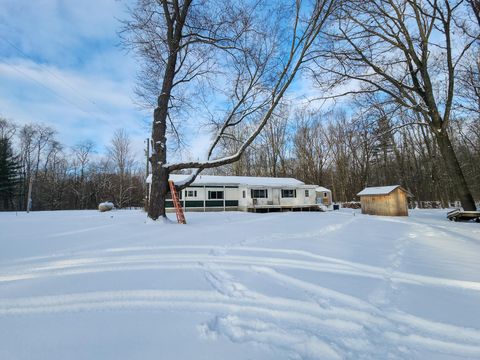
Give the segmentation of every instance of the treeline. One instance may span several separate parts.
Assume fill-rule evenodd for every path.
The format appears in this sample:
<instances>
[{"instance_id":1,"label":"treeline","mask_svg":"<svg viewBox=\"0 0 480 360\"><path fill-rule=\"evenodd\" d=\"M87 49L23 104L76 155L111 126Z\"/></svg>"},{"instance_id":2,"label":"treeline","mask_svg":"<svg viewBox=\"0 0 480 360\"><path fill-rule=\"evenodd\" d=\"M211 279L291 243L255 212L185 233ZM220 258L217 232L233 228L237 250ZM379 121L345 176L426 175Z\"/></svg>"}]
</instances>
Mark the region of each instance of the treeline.
<instances>
[{"instance_id":1,"label":"treeline","mask_svg":"<svg viewBox=\"0 0 480 360\"><path fill-rule=\"evenodd\" d=\"M450 177L431 131L421 124L417 124L404 112L393 113L377 103L370 107L365 106L357 107L349 116L344 112L322 114L305 110L285 109L271 121L240 161L216 170L218 174L262 176L295 177L307 183L322 185L332 190L334 200L343 202L357 199L356 194L366 186L378 186L400 184L410 191L415 196L412 200L420 203L426 201L439 201L444 207L458 200L455 190L455 186ZM480 117L476 116L469 118L459 118L452 121L448 130L458 159L466 177L470 189L476 199L480 199ZM230 153L242 140L243 132L240 130L224 143L225 153Z\"/></svg>"},{"instance_id":2,"label":"treeline","mask_svg":"<svg viewBox=\"0 0 480 360\"><path fill-rule=\"evenodd\" d=\"M457 200L465 210L473 211L480 196L479 182L480 78L480 21L478 1L445 0L441 1L395 0L321 0L310 2L278 1L279 6L270 6L268 2L228 2L176 2L142 0L130 11L131 19L125 22L123 42L138 55L142 63L139 79L140 98L152 106L154 117L152 136L155 149L151 158L153 173L149 217L155 219L165 215L166 180L173 171L193 171L190 181L202 171L240 175L289 176L331 188L336 201L351 201L363 187L399 184L411 191L417 201L439 201L445 206ZM178 129L186 122L200 119L213 130L207 158L177 163L167 162L166 134L180 145L184 141Z\"/></svg>"},{"instance_id":3,"label":"treeline","mask_svg":"<svg viewBox=\"0 0 480 360\"><path fill-rule=\"evenodd\" d=\"M106 149L106 155L99 155L96 151L96 144L90 141L83 141L71 148L64 146L57 138L56 132L53 128L36 123L19 126L5 119L0 119L0 210L48 210L71 209L94 209L103 201L112 201L118 208L133 207L140 207L144 205L145 178L145 170L141 169L135 158L128 134L123 130L116 130Z\"/></svg>"},{"instance_id":4,"label":"treeline","mask_svg":"<svg viewBox=\"0 0 480 360\"><path fill-rule=\"evenodd\" d=\"M305 110L294 110L284 106L281 115L276 115L238 163L217 169L211 173L226 175L252 176L294 177L311 184L322 185L332 190L334 200L342 202L355 200L358 192L366 186L400 184L412 192L415 201L437 201L446 206L457 200L454 185L448 175L437 146L430 132L421 125L393 126L383 109L376 108L358 117L341 112L322 114ZM144 206L145 186L145 169L135 160L128 135L124 130L117 130L108 145L106 155L99 156L95 150L95 144L90 141L81 142L71 148L66 148L57 140L55 129L39 124L18 125L0 118L0 210L26 210L28 206L28 193L31 184L31 210L94 209L103 201L112 201L119 208ZM454 120L449 130L457 156L465 173L470 188L476 199L480 199L480 119ZM225 153L233 151L245 132L239 131L236 137L224 142ZM409 124L409 119L403 119L405 124Z\"/></svg>"},{"instance_id":5,"label":"treeline","mask_svg":"<svg viewBox=\"0 0 480 360\"><path fill-rule=\"evenodd\" d=\"M215 174L246 176L294 177L310 184L322 185L332 190L334 200L341 202L356 200L356 194L366 186L377 186L399 184L411 191L416 202L440 202L444 207L457 201L455 189L431 133L422 126L413 124L406 114L397 114L395 118L383 108L375 107L348 115L344 112L322 113L283 106L281 113L276 115L238 162L210 171ZM68 149L57 140L55 129L39 124L18 125L0 118L0 210L26 210L29 205L28 196L31 187L31 210L94 209L103 201L112 201L119 208L144 206L145 186L145 168L135 160L128 134L123 130L117 130L106 148L106 155L97 155L94 142L84 141ZM457 156L475 198L480 199L480 118L462 118L452 121L449 131ZM221 145L226 153L231 153L248 132L240 130Z\"/></svg>"}]
</instances>

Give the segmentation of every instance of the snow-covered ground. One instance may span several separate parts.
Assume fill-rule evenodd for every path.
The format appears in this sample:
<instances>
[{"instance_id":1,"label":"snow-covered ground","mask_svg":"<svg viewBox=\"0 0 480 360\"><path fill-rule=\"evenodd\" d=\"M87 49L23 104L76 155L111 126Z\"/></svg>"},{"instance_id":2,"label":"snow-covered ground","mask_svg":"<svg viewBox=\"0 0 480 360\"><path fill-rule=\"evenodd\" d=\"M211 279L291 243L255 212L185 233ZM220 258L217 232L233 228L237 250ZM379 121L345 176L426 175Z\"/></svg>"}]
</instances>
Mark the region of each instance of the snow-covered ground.
<instances>
[{"instance_id":1,"label":"snow-covered ground","mask_svg":"<svg viewBox=\"0 0 480 360\"><path fill-rule=\"evenodd\" d=\"M142 211L117 211L106 213L91 211L69 211L30 213L0 213L0 359L358 359L444 359L463 358L480 359L480 224L447 222L446 211L413 210L408 218L363 216L348 210L327 213L286 213L264 214L234 213L187 213L188 225L148 223Z\"/></svg>"}]
</instances>

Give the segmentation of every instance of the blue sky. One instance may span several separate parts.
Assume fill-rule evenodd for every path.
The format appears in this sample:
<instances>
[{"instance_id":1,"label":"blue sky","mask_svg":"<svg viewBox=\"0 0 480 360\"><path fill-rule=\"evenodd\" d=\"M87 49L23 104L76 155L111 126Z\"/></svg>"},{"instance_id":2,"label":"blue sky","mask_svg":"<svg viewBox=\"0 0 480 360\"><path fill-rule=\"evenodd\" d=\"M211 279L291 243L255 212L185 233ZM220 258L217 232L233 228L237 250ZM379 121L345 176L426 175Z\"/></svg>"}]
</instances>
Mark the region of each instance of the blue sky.
<instances>
[{"instance_id":1,"label":"blue sky","mask_svg":"<svg viewBox=\"0 0 480 360\"><path fill-rule=\"evenodd\" d=\"M89 138L96 143L98 152L102 153L115 129L124 127L131 136L136 154L141 156L144 139L149 136L151 114L135 106L133 90L138 65L132 54L128 54L120 47L117 32L120 26L118 19L126 17L127 0L84 0L80 1L66 0L0 0L0 110L0 115L19 124L38 122L54 127L58 132L58 139L67 147Z\"/></svg>"},{"instance_id":2,"label":"blue sky","mask_svg":"<svg viewBox=\"0 0 480 360\"><path fill-rule=\"evenodd\" d=\"M68 147L85 140L93 140L98 153L103 153L114 131L119 128L125 128L130 135L138 160L143 156L144 141L150 134L152 112L143 110L136 105L133 90L135 86L138 64L133 54L121 48L117 32L121 25L118 19L128 18L127 6L136 0L33 0L0 0L0 93L0 116L10 119L21 125L32 122L39 122L57 129L59 141ZM198 159L203 158L211 136L197 116L187 125L189 146L185 154L170 154L169 161L184 158ZM305 98L313 98L320 95L308 79L300 77L292 86L288 97L299 105L305 102Z\"/></svg>"}]
</instances>

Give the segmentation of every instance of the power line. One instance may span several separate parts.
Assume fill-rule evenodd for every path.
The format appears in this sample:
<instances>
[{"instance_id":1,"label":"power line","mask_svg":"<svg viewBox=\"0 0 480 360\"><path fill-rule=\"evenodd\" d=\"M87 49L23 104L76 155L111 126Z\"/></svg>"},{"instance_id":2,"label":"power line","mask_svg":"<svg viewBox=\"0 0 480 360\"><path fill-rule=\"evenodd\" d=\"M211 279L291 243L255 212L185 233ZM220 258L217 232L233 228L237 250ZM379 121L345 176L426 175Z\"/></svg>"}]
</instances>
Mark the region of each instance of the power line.
<instances>
[{"instance_id":1,"label":"power line","mask_svg":"<svg viewBox=\"0 0 480 360\"><path fill-rule=\"evenodd\" d=\"M98 109L109 116L111 114L106 113L104 109L100 108L97 103L79 92L75 87L71 85L64 79L59 76L53 72L46 66L42 64L38 64L33 57L27 54L21 49L9 40L4 37L5 36L0 35L0 39L1 39L6 43L16 50L25 57L35 62L35 64L43 69L51 75L63 83L67 87L76 93L77 96L84 99L92 104Z\"/></svg>"},{"instance_id":2,"label":"power line","mask_svg":"<svg viewBox=\"0 0 480 360\"><path fill-rule=\"evenodd\" d=\"M47 90L52 93L59 98L66 102L75 107L86 114L91 116L93 115L96 119L96 116L92 113L84 109L77 104L71 101L71 100L60 94L58 92L32 77L23 71L19 69L15 66L6 62L2 59L0 59L0 62L10 67L25 77L36 83Z\"/></svg>"}]
</instances>

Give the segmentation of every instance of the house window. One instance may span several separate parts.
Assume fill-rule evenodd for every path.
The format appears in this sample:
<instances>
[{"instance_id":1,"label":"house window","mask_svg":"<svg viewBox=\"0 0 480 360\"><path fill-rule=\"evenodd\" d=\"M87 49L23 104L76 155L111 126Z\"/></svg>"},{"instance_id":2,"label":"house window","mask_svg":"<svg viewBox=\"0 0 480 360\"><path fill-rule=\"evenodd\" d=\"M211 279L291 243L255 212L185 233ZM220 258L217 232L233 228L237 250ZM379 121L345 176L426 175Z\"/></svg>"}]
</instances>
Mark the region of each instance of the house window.
<instances>
[{"instance_id":1,"label":"house window","mask_svg":"<svg viewBox=\"0 0 480 360\"><path fill-rule=\"evenodd\" d=\"M310 195L309 194L309 190L305 190L305 197L309 197Z\"/></svg>"},{"instance_id":2,"label":"house window","mask_svg":"<svg viewBox=\"0 0 480 360\"><path fill-rule=\"evenodd\" d=\"M292 189L283 189L282 188L281 193L282 198L295 198L296 196L296 190Z\"/></svg>"},{"instance_id":3,"label":"house window","mask_svg":"<svg viewBox=\"0 0 480 360\"><path fill-rule=\"evenodd\" d=\"M268 193L267 189L252 189L251 192L251 197L254 198L266 198L268 197Z\"/></svg>"},{"instance_id":4,"label":"house window","mask_svg":"<svg viewBox=\"0 0 480 360\"><path fill-rule=\"evenodd\" d=\"M222 191L208 191L208 199L223 199L224 197L224 192Z\"/></svg>"},{"instance_id":5,"label":"house window","mask_svg":"<svg viewBox=\"0 0 480 360\"><path fill-rule=\"evenodd\" d=\"M172 199L172 195L171 192L168 192L166 196L166 200L170 200ZM182 199L182 197L183 191L180 191L176 194L178 194L178 198L181 199Z\"/></svg>"},{"instance_id":6,"label":"house window","mask_svg":"<svg viewBox=\"0 0 480 360\"><path fill-rule=\"evenodd\" d=\"M246 198L246 192L244 189L242 192L242 197L245 198Z\"/></svg>"},{"instance_id":7,"label":"house window","mask_svg":"<svg viewBox=\"0 0 480 360\"><path fill-rule=\"evenodd\" d=\"M195 190L188 190L186 196L189 197L197 197L197 191Z\"/></svg>"}]
</instances>

